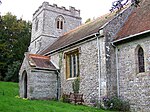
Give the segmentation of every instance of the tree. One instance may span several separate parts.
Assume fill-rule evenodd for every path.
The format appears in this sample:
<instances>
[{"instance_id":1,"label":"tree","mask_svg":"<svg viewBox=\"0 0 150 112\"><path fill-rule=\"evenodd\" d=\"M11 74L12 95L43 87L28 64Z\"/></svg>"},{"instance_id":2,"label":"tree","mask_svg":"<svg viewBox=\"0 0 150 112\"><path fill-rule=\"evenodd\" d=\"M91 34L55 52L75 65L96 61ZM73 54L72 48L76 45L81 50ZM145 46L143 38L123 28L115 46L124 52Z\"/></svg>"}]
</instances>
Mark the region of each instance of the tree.
<instances>
[{"instance_id":1,"label":"tree","mask_svg":"<svg viewBox=\"0 0 150 112\"><path fill-rule=\"evenodd\" d=\"M91 21L91 19L89 18L84 22L87 23Z\"/></svg>"},{"instance_id":2,"label":"tree","mask_svg":"<svg viewBox=\"0 0 150 112\"><path fill-rule=\"evenodd\" d=\"M16 19L18 18L10 13L5 14L7 15L1 16L0 17L0 37L0 80L4 80L5 79L7 81L18 81L16 80L18 77L14 79L13 75L14 76L16 76L16 73L18 73L18 67L20 66L24 56L24 52L27 51L28 46L29 46L31 34L31 22L27 22L21 19ZM10 73L10 69L12 71L16 71L17 69L17 72L11 72ZM4 77L8 76L7 77L7 78ZM16 64L17 66L14 65ZM13 77L10 77L11 76Z\"/></svg>"},{"instance_id":3,"label":"tree","mask_svg":"<svg viewBox=\"0 0 150 112\"><path fill-rule=\"evenodd\" d=\"M124 6L130 1L132 5L136 6L135 7L139 6L140 1L138 0L117 0L112 3L112 8L110 10L111 12L115 10L121 10L123 7Z\"/></svg>"}]
</instances>

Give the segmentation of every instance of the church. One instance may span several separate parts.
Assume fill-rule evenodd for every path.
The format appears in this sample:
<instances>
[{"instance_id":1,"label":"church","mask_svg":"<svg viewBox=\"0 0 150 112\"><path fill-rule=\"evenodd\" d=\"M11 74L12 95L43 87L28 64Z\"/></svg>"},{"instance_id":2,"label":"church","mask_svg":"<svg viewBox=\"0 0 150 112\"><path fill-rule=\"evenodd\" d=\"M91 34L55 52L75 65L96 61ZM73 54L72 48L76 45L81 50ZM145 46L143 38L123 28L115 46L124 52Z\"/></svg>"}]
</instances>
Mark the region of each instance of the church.
<instances>
[{"instance_id":1,"label":"church","mask_svg":"<svg viewBox=\"0 0 150 112\"><path fill-rule=\"evenodd\" d=\"M64 7L59 7L55 4L51 5L47 2L45 2L37 9L33 15L32 26L32 33L30 45L27 52L25 53L25 57L19 72L19 83L20 89L19 93L22 98L35 99L60 99L63 93L68 94L73 91L72 86L72 82L79 77L80 81L80 86L79 93L83 94L83 99L86 106L91 104L90 100L94 97L98 99L108 96L117 96L129 101L132 111L141 112L150 112L150 12L150 0L141 0L140 7L128 6L118 13L112 13L106 14L92 21L85 24L81 24L80 10L78 10L70 6L68 10Z\"/></svg>"}]
</instances>

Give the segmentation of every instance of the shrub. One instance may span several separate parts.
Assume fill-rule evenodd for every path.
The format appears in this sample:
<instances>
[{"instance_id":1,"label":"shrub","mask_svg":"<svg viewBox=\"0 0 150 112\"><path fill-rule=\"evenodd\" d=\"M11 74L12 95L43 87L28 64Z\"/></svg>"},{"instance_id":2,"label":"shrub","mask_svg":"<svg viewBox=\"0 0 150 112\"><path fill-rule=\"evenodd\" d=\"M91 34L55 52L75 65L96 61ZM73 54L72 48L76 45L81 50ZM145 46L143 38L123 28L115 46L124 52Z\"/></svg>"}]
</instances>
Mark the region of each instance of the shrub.
<instances>
[{"instance_id":1,"label":"shrub","mask_svg":"<svg viewBox=\"0 0 150 112\"><path fill-rule=\"evenodd\" d=\"M116 111L129 112L130 110L130 106L128 101L124 101L124 100L115 96L114 96L110 98L108 97L103 97L103 98L99 100L94 97L90 99L90 101L93 105L94 107L98 107L102 109L111 110Z\"/></svg>"},{"instance_id":2,"label":"shrub","mask_svg":"<svg viewBox=\"0 0 150 112\"><path fill-rule=\"evenodd\" d=\"M79 77L77 77L74 81L73 83L72 81L72 88L74 93L79 93L80 81Z\"/></svg>"},{"instance_id":3,"label":"shrub","mask_svg":"<svg viewBox=\"0 0 150 112\"><path fill-rule=\"evenodd\" d=\"M108 98L109 97L105 97L102 99L103 105L104 103L105 108L112 110L121 111L125 111L126 112L130 110L130 107L129 102L125 101L122 99L115 96L114 97Z\"/></svg>"},{"instance_id":4,"label":"shrub","mask_svg":"<svg viewBox=\"0 0 150 112\"><path fill-rule=\"evenodd\" d=\"M62 97L62 101L66 103L70 103L69 99L69 95L67 94L63 94Z\"/></svg>"}]
</instances>

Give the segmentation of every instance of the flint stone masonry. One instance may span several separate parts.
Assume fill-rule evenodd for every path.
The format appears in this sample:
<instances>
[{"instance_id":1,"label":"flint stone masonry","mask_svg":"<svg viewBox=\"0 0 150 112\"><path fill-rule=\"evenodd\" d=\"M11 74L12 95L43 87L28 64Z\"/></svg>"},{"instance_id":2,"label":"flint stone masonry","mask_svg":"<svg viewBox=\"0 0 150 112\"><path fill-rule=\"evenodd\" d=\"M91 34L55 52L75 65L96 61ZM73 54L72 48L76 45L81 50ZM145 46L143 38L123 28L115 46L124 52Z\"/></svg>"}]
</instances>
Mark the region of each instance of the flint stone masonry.
<instances>
[{"instance_id":1,"label":"flint stone masonry","mask_svg":"<svg viewBox=\"0 0 150 112\"><path fill-rule=\"evenodd\" d=\"M20 92L19 92L21 97L24 98L25 91L24 88L25 85L24 80L25 80L24 77L24 72L26 72L27 76L27 98L32 99L56 99L57 97L57 76L55 71L51 70L41 70L43 69L39 70L38 68L38 70L31 67L30 66L27 58L25 57L23 64L21 67L19 74L19 80Z\"/></svg>"},{"instance_id":2,"label":"flint stone masonry","mask_svg":"<svg viewBox=\"0 0 150 112\"><path fill-rule=\"evenodd\" d=\"M51 45L57 38L58 37L82 24L81 23L80 11L74 8L75 7L70 7L70 9L69 10L64 7L58 7L56 4L52 5L51 5L47 2L43 2L42 6L40 6L38 10L33 14L32 31L31 42L29 48L30 53L38 53L49 45ZM57 29L57 21L56 21L59 16L63 17L64 21L64 24L63 29ZM36 32L36 23L38 20L38 28Z\"/></svg>"},{"instance_id":3,"label":"flint stone masonry","mask_svg":"<svg viewBox=\"0 0 150 112\"><path fill-rule=\"evenodd\" d=\"M97 98L98 100L99 94L98 88L99 90L99 84L98 79L99 81L98 64L98 52L97 45L97 41L96 39L89 42L87 42L81 45L75 46L77 47L70 48L67 50L62 51L63 55L62 61L61 61L59 57L59 53L51 54L51 59L55 64L60 64L58 63L62 62L61 66L60 70L61 70L60 76L61 80L61 93L68 93L73 92L72 87L72 82L73 82L75 78L66 79L66 61L64 58L64 53L65 53L72 50L76 48L79 48L80 50L79 58L80 76L80 93L83 94L84 99L84 103L88 105L91 105L91 100L93 100L93 98ZM107 82L105 74L106 70L105 65L105 47L104 38L102 38L98 41L101 43L101 49L100 47L101 55L101 85L101 97L106 96L107 94L107 88L106 86ZM60 65L56 65L58 66Z\"/></svg>"},{"instance_id":4,"label":"flint stone masonry","mask_svg":"<svg viewBox=\"0 0 150 112\"><path fill-rule=\"evenodd\" d=\"M123 44L118 46L119 52L118 50L119 72L119 84L120 96L122 96L125 98L123 99L128 99L131 105L132 111L141 112L149 112L150 110L150 71L150 61L148 60L150 56L150 41L149 39L150 37L144 38L142 39L126 43ZM137 53L136 49L139 45L143 48L144 52L145 64L145 72L141 73L138 73L138 72Z\"/></svg>"},{"instance_id":5,"label":"flint stone masonry","mask_svg":"<svg viewBox=\"0 0 150 112\"><path fill-rule=\"evenodd\" d=\"M117 14L116 15L112 20L105 24L102 28L104 38L103 43L104 43L103 47L104 49L102 50L104 55L102 59L103 63L102 61L102 68L103 66L102 70L106 71L101 74L106 74L105 79L106 81L107 79L106 87L107 85L107 95L110 97L116 95L117 95L117 82L116 69L115 50L111 43L114 38L115 40L115 37L114 37L123 25L125 21L126 21L128 17L131 13L134 8L135 7L131 7L127 8L128 9L122 11Z\"/></svg>"},{"instance_id":6,"label":"flint stone masonry","mask_svg":"<svg viewBox=\"0 0 150 112\"><path fill-rule=\"evenodd\" d=\"M34 99L56 99L57 97L57 77L55 73L56 72L50 71L47 72L43 71L38 71L34 70L33 69L32 74L29 81L30 83L28 84L29 88L30 96L29 98Z\"/></svg>"}]
</instances>

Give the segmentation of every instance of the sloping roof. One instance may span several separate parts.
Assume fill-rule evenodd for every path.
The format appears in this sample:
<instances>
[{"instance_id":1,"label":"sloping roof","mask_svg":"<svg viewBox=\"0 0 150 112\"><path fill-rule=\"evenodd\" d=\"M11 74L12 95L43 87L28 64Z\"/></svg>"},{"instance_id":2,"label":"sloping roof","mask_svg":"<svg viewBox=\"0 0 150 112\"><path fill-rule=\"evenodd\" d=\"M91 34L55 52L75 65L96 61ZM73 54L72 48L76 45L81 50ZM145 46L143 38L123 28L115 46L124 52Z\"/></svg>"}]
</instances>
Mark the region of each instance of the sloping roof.
<instances>
[{"instance_id":1,"label":"sloping roof","mask_svg":"<svg viewBox=\"0 0 150 112\"><path fill-rule=\"evenodd\" d=\"M29 54L28 57L29 61L29 65L32 67L43 68L52 69L53 70L57 68L50 62L50 57L48 56L43 56L35 54Z\"/></svg>"},{"instance_id":2,"label":"sloping roof","mask_svg":"<svg viewBox=\"0 0 150 112\"><path fill-rule=\"evenodd\" d=\"M98 18L97 19L93 21L82 25L76 28L75 29L68 32L62 36L57 39L53 44L46 49L39 54L43 54L42 55L54 50L55 50L68 45L84 38L88 36L97 32L98 32L99 28L103 26L103 25L109 21L114 17L115 13L111 13L107 14Z\"/></svg>"},{"instance_id":3,"label":"sloping roof","mask_svg":"<svg viewBox=\"0 0 150 112\"><path fill-rule=\"evenodd\" d=\"M131 35L132 35L142 32L149 30L150 30L150 0L142 0L140 3L140 7L135 8L135 9L128 18L128 19L123 26L119 32L118 32L116 37L118 37L114 40L117 40L122 39Z\"/></svg>"}]
</instances>

